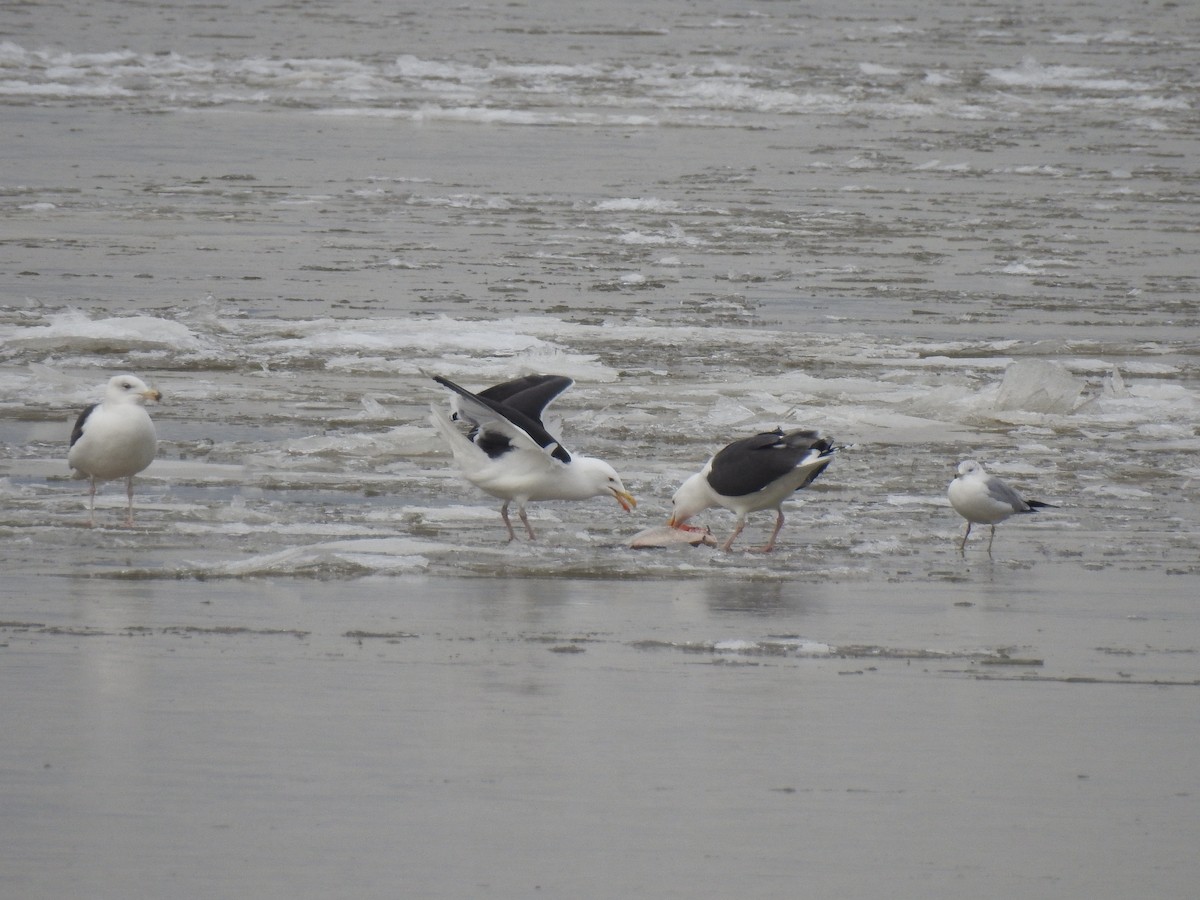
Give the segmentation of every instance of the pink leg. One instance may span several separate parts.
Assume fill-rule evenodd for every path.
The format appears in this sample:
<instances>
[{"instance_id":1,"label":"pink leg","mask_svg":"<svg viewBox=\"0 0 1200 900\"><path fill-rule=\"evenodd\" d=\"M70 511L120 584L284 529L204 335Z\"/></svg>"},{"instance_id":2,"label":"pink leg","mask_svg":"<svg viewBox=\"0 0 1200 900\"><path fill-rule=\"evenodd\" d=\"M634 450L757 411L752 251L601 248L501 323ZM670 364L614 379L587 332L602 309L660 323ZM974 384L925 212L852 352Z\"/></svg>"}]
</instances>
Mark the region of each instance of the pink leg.
<instances>
[{"instance_id":1,"label":"pink leg","mask_svg":"<svg viewBox=\"0 0 1200 900\"><path fill-rule=\"evenodd\" d=\"M784 523L784 515L780 509L777 515L777 520L773 531L768 541L758 552L765 553L771 552L775 546L777 537Z\"/></svg>"},{"instance_id":2,"label":"pink leg","mask_svg":"<svg viewBox=\"0 0 1200 900\"><path fill-rule=\"evenodd\" d=\"M96 488L96 482L94 477L90 478L89 503L89 518L88 523L89 527L94 526L94 507Z\"/></svg>"},{"instance_id":3,"label":"pink leg","mask_svg":"<svg viewBox=\"0 0 1200 900\"><path fill-rule=\"evenodd\" d=\"M528 520L524 505L523 503L518 506L520 520L524 525L530 540L536 540L536 536Z\"/></svg>"},{"instance_id":4,"label":"pink leg","mask_svg":"<svg viewBox=\"0 0 1200 900\"><path fill-rule=\"evenodd\" d=\"M501 516L508 533L508 538L509 542L515 540L516 536L508 515L509 503L507 500L501 508Z\"/></svg>"},{"instance_id":5,"label":"pink leg","mask_svg":"<svg viewBox=\"0 0 1200 900\"><path fill-rule=\"evenodd\" d=\"M745 516L738 518L733 531L722 546L723 551L728 552L731 548L734 541L741 533L745 526Z\"/></svg>"}]
</instances>

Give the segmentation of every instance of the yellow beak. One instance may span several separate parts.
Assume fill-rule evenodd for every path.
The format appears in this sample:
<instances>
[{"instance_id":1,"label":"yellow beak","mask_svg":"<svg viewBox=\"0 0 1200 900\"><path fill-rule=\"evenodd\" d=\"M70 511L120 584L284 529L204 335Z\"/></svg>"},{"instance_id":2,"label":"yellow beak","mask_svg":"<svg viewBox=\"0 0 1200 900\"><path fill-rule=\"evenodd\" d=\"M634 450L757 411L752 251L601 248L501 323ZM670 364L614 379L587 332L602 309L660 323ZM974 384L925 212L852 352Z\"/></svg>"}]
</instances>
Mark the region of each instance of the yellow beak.
<instances>
[{"instance_id":1,"label":"yellow beak","mask_svg":"<svg viewBox=\"0 0 1200 900\"><path fill-rule=\"evenodd\" d=\"M638 505L636 500L629 492L612 489L613 495L624 511L629 511Z\"/></svg>"}]
</instances>

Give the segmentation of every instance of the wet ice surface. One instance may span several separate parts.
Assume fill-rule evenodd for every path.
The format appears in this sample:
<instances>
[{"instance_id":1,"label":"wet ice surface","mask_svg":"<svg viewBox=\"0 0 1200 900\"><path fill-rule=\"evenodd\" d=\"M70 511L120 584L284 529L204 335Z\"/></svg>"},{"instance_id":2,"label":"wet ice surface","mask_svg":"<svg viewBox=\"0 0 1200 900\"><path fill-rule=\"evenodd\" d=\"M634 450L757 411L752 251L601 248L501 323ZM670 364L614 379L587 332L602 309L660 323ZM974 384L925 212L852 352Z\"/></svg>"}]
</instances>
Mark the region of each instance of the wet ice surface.
<instances>
[{"instance_id":1,"label":"wet ice surface","mask_svg":"<svg viewBox=\"0 0 1200 900\"><path fill-rule=\"evenodd\" d=\"M900 896L951 896L967 881L987 896L1077 890L1118 897L1152 881L1164 894L1185 896L1193 860L1189 826L1195 813L1194 687L1194 614L1175 597L1136 598L1137 579L1063 571L1053 565L962 570L958 584L782 583L728 575L703 579L489 578L240 579L228 582L67 580L67 597L11 603L2 634L7 717L6 764L6 854L23 864L4 877L30 895L71 892L101 882L114 895L158 885L202 885L209 896L323 896L353 887L359 896L391 896L398 880L414 896L669 894L735 880L748 896L776 896L802 880L823 896L857 895L889 883ZM25 868L63 845L73 850L47 867Z\"/></svg>"},{"instance_id":2,"label":"wet ice surface","mask_svg":"<svg viewBox=\"0 0 1200 900\"><path fill-rule=\"evenodd\" d=\"M1196 882L1196 691L1200 682L1197 309L1195 299L1194 43L1185 4L1153 10L846 10L637 5L620 29L573 5L506 7L502 19L460 6L402 14L364 0L300 13L278 5L191 11L103 1L27 19L8 9L0 51L8 152L0 186L0 657L4 801L0 892L25 897L87 895L322 896L766 896L1187 896ZM534 369L577 379L553 409L568 447L612 461L641 503L631 515L609 501L531 504L540 541L505 544L496 503L460 480L427 420L435 371L473 388ZM776 425L818 427L848 446L823 478L789 505L777 552L769 556L685 546L630 551L632 535L665 522L673 489L728 439ZM88 530L85 484L67 479L64 445L74 416L112 372L129 369L158 386L159 459L137 480L137 527L122 528L123 489L106 484ZM962 524L944 498L955 464L968 455L1054 509L1002 523L989 558L985 530L958 554ZM723 540L733 516L713 510L697 518ZM760 544L772 516L758 513L743 540Z\"/></svg>"},{"instance_id":3,"label":"wet ice surface","mask_svg":"<svg viewBox=\"0 0 1200 900\"><path fill-rule=\"evenodd\" d=\"M3 485L16 544L32 547L29 572L73 574L79 562L122 577L352 576L376 573L476 574L699 577L730 568L770 579L957 577L954 535L961 525L943 495L958 459L974 455L1030 495L1059 504L1061 509L1002 524L996 551L1023 564L1047 557L1090 567L1196 574L1193 515L1197 398L1191 360L1158 346L1104 359L1055 351L1050 358L1015 359L997 348L958 343L955 357L943 341L795 332L758 327L585 324L555 317L292 320L227 317L202 309L173 323L151 316L106 318L95 324L147 345L122 356L139 372L168 352L176 365L154 378L167 400L153 410L163 443L159 460L138 481L139 522L155 552L111 561L112 543L138 545L139 535L115 530L124 492L110 484L99 497L103 528L81 532L84 489L68 479L60 455L66 404L84 404L96 388L72 369L30 359L7 375L10 405L34 421L11 421L14 453ZM572 375L579 383L553 407L567 445L611 460L642 503L632 515L603 500L531 505L543 541L506 545L495 502L462 481L426 420L429 404L446 400L423 372L438 371L478 387L512 373L543 370ZM668 518L670 493L716 449L734 436L778 425L818 426L847 445L828 474L790 504L781 548L767 563L755 556L678 548L648 555L622 552L633 534ZM5 342L20 356L43 358L43 346L82 359L92 344L77 313L50 313L40 325L6 325ZM720 535L732 526L732 515L712 510L703 519ZM770 513L752 517L751 532L769 527ZM1011 341L1003 350L1029 353L1036 345ZM71 554L41 556L59 546Z\"/></svg>"}]
</instances>

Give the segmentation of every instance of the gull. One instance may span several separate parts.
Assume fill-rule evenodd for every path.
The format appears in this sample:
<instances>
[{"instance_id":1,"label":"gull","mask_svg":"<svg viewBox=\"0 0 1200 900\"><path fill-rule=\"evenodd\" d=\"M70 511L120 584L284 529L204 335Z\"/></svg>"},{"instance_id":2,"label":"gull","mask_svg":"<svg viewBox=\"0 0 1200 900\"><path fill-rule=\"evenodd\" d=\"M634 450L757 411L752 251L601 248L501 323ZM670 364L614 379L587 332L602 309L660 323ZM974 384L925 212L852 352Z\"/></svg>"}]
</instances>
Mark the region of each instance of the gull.
<instances>
[{"instance_id":1,"label":"gull","mask_svg":"<svg viewBox=\"0 0 1200 900\"><path fill-rule=\"evenodd\" d=\"M747 515L754 511L775 509L777 516L773 532L760 552L771 552L784 522L782 504L795 492L808 486L825 470L840 447L814 430L797 430L786 433L778 428L730 443L711 458L700 471L694 474L679 487L672 500L673 512L668 524L672 527L690 530L694 527L685 524L692 516L709 507L722 507L735 513L737 517L734 529L721 547L727 552L745 527Z\"/></svg>"},{"instance_id":2,"label":"gull","mask_svg":"<svg viewBox=\"0 0 1200 900\"><path fill-rule=\"evenodd\" d=\"M625 488L616 471L604 460L570 453L559 439L549 434L541 420L547 405L575 382L566 376L528 375L473 393L441 376L432 376L434 381L451 391L451 414L433 406L432 422L448 443L464 478L484 491L504 501L500 511L510 541L517 538L507 512L513 501L530 540L537 538L527 516L526 504L536 500L582 500L597 496L613 496L626 512L636 506L636 500Z\"/></svg>"},{"instance_id":3,"label":"gull","mask_svg":"<svg viewBox=\"0 0 1200 900\"><path fill-rule=\"evenodd\" d=\"M75 478L90 479L89 502L89 525L94 525L94 507L97 482L122 478L126 481L128 501L126 525L133 526L133 476L147 468L155 458L157 443L154 425L144 406L145 401L161 401L161 392L149 387L135 375L125 374L112 377L107 384L102 401L87 406L78 416L71 435L68 462Z\"/></svg>"},{"instance_id":4,"label":"gull","mask_svg":"<svg viewBox=\"0 0 1200 900\"><path fill-rule=\"evenodd\" d=\"M968 522L960 545L960 552L965 552L965 545L973 523L991 525L988 551L990 555L997 524L1015 514L1033 513L1042 508L1056 508L1052 504L1022 498L1015 489L1001 479L988 473L978 461L966 459L957 466L957 475L949 485L948 494L951 505Z\"/></svg>"}]
</instances>

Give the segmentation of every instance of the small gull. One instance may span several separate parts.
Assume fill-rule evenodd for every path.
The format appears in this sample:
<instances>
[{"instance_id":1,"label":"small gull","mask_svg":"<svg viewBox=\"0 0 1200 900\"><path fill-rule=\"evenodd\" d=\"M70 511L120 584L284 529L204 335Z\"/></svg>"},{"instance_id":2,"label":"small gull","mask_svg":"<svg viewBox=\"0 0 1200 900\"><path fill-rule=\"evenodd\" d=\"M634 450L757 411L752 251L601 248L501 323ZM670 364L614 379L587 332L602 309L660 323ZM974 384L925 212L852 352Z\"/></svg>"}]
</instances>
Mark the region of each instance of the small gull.
<instances>
[{"instance_id":1,"label":"small gull","mask_svg":"<svg viewBox=\"0 0 1200 900\"><path fill-rule=\"evenodd\" d=\"M500 511L511 542L516 536L508 515L510 503L516 501L519 517L530 539L536 536L527 518L526 503L537 500L580 500L598 496L613 496L626 512L637 505L612 466L599 459L572 454L544 426L541 419L548 404L575 382L566 376L529 375L473 393L438 375L432 379L452 392L450 416L435 406L432 410L432 422L449 444L457 464L468 481L504 502Z\"/></svg>"},{"instance_id":2,"label":"small gull","mask_svg":"<svg viewBox=\"0 0 1200 900\"><path fill-rule=\"evenodd\" d=\"M986 472L982 465L974 460L965 460L957 466L957 475L949 485L948 494L951 505L968 522L960 545L960 552L965 552L965 545L973 523L991 525L988 551L990 555L997 524L1016 514L1034 513L1041 508L1056 508L1052 504L1022 498L1012 487L999 478Z\"/></svg>"},{"instance_id":3,"label":"small gull","mask_svg":"<svg viewBox=\"0 0 1200 900\"><path fill-rule=\"evenodd\" d=\"M71 435L68 462L73 471L73 477L90 479L89 504L89 524L94 524L94 507L97 482L122 478L126 480L128 503L126 524L133 526L133 476L147 468L155 458L157 442L154 425L144 406L146 400L160 401L161 394L133 375L125 374L109 379L102 402L89 405L78 416Z\"/></svg>"},{"instance_id":4,"label":"small gull","mask_svg":"<svg viewBox=\"0 0 1200 900\"><path fill-rule=\"evenodd\" d=\"M709 507L722 507L735 513L737 518L734 529L722 546L727 552L744 528L748 513L773 508L777 514L774 530L761 552L771 552L784 522L782 504L795 492L808 486L825 470L840 447L813 430L798 430L785 433L779 428L728 444L713 456L700 471L688 478L675 493L669 526L690 530L694 527L685 524L692 516Z\"/></svg>"}]
</instances>

